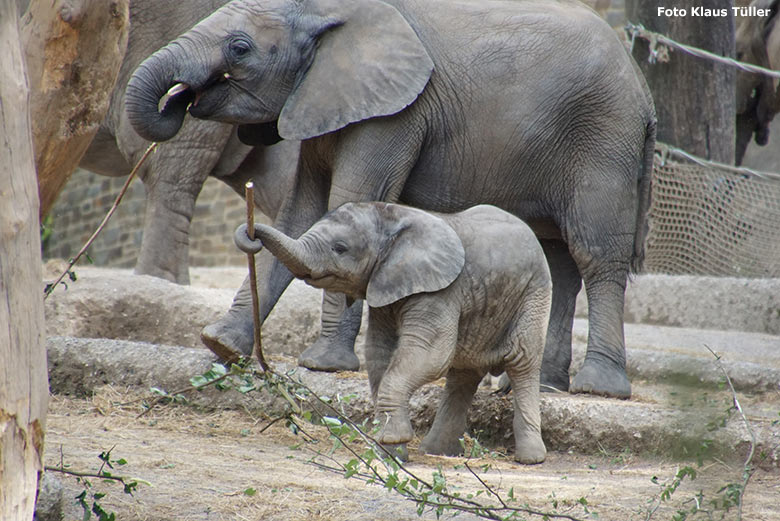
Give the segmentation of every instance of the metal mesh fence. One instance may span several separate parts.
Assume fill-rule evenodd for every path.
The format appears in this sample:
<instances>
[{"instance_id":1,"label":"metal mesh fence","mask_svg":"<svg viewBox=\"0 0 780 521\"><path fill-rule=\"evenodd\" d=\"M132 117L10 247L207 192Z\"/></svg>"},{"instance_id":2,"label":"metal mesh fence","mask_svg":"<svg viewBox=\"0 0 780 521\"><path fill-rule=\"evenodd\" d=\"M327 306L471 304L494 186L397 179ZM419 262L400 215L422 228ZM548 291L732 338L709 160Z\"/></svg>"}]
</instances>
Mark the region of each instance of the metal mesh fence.
<instances>
[{"instance_id":1,"label":"metal mesh fence","mask_svg":"<svg viewBox=\"0 0 780 521\"><path fill-rule=\"evenodd\" d=\"M692 274L749 277L780 277L780 177L761 176L714 166L675 161L656 153L653 175L652 202L650 212L650 228L646 246L645 271L673 274Z\"/></svg>"}]
</instances>

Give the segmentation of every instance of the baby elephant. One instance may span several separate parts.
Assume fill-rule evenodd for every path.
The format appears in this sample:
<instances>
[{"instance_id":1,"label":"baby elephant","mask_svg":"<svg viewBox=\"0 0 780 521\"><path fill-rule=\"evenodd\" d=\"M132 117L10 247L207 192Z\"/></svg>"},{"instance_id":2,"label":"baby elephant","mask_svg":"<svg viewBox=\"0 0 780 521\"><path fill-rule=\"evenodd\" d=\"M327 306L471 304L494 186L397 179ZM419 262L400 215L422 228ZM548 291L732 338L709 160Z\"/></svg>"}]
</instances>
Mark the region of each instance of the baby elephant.
<instances>
[{"instance_id":1,"label":"baby elephant","mask_svg":"<svg viewBox=\"0 0 780 521\"><path fill-rule=\"evenodd\" d=\"M514 216L493 206L477 206L456 214L434 214L396 204L376 203L348 203L329 213L296 241L266 225L255 225L256 241L250 241L244 225L236 231L236 244L245 252L257 252L265 245L295 276L316 287L341 292L353 299L366 299L370 309L365 351L366 366L377 415L384 425L377 438L383 445L405 444L414 437L408 411L411 395L424 384L446 375L445 390L432 427L420 446L428 454L456 455L462 451L459 441L466 428L467 411L480 381L489 372L496 375L505 370L512 383L514 412L515 460L526 464L544 461L547 451L541 438L539 399L540 369L551 304L551 279L543 251L529 227Z\"/></svg>"}]
</instances>

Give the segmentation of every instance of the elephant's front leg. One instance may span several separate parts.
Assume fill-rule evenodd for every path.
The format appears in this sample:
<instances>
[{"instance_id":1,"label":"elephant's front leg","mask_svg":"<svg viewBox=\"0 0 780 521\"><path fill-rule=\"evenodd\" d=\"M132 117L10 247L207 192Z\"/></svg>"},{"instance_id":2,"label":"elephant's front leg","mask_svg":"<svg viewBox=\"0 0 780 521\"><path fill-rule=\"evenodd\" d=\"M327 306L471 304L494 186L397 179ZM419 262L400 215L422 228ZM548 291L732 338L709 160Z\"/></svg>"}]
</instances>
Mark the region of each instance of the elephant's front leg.
<instances>
[{"instance_id":1,"label":"elephant's front leg","mask_svg":"<svg viewBox=\"0 0 780 521\"><path fill-rule=\"evenodd\" d=\"M227 362L235 362L242 357L248 358L252 356L254 344L254 328L252 300L249 277L245 277L242 285L234 297L231 307L226 314L216 321L204 327L201 333L201 341L221 359ZM256 257L256 267L260 308L259 315L262 323L271 311L285 289L293 279L292 274L267 251L263 251Z\"/></svg>"},{"instance_id":2,"label":"elephant's front leg","mask_svg":"<svg viewBox=\"0 0 780 521\"><path fill-rule=\"evenodd\" d=\"M182 141L169 142L160 146L147 166L140 172L146 193L146 207L144 221L143 239L134 272L138 274L155 276L180 284L189 284L189 233L196 200L219 155L219 150L215 148L221 146L226 138L221 135L214 135L215 147L201 147L196 152L190 143ZM140 159L140 153L133 155L132 160ZM183 162L181 157L186 157L187 161Z\"/></svg>"},{"instance_id":3,"label":"elephant's front leg","mask_svg":"<svg viewBox=\"0 0 780 521\"><path fill-rule=\"evenodd\" d=\"M384 444L399 444L409 442L414 435L409 416L409 401L413 393L423 385L445 375L454 354L458 331L457 312L443 303L432 302L433 298L416 298L415 304L403 303L403 315L400 321L398 346L378 386L376 397L376 415L382 427L377 439Z\"/></svg>"},{"instance_id":4,"label":"elephant's front leg","mask_svg":"<svg viewBox=\"0 0 780 521\"><path fill-rule=\"evenodd\" d=\"M355 352L355 340L361 326L362 300L355 300L350 307L346 305L346 297L342 294L323 291L321 323L321 330L319 338L301 354L298 361L299 365L312 370L325 371L358 370L360 364Z\"/></svg>"},{"instance_id":5,"label":"elephant's front leg","mask_svg":"<svg viewBox=\"0 0 780 521\"><path fill-rule=\"evenodd\" d=\"M247 277L236 295L229 311L217 321L206 326L201 333L201 339L207 347L224 360L232 361L242 356L251 356L254 342L252 301L249 281ZM293 237L297 238L326 212L328 184L327 177L320 172L300 169L291 195L284 203L279 215L274 224L277 229ZM257 283L260 305L259 313L262 324L282 294L293 278L292 274L267 251L261 251L256 260Z\"/></svg>"},{"instance_id":6,"label":"elephant's front leg","mask_svg":"<svg viewBox=\"0 0 780 521\"><path fill-rule=\"evenodd\" d=\"M393 117L381 118L350 127L339 133L339 138L333 151L333 170L328 202L328 210L333 210L346 203L374 201L397 202L408 175L419 153L420 145L419 136L409 130L413 116L403 112ZM354 344L361 325L362 301L356 301L348 307L344 295L325 293L323 297L321 329L320 337L300 355L299 364L310 369L327 371L356 370L359 366Z\"/></svg>"}]
</instances>

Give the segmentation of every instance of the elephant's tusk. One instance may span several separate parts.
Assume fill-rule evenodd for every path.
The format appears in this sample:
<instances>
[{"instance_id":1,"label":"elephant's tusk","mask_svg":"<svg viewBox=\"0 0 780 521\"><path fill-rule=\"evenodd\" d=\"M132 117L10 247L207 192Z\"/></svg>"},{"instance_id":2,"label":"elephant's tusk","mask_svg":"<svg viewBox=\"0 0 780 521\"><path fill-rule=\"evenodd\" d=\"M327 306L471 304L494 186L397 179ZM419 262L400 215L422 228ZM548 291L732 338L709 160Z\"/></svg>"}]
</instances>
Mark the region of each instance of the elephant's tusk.
<instances>
[{"instance_id":1,"label":"elephant's tusk","mask_svg":"<svg viewBox=\"0 0 780 521\"><path fill-rule=\"evenodd\" d=\"M189 85L185 83L178 83L170 88L167 92L165 96L169 97L173 97L189 89Z\"/></svg>"},{"instance_id":2,"label":"elephant's tusk","mask_svg":"<svg viewBox=\"0 0 780 521\"><path fill-rule=\"evenodd\" d=\"M189 85L185 83L177 83L166 92L160 99L158 104L158 108L159 112L163 112L171 99L189 89Z\"/></svg>"}]
</instances>

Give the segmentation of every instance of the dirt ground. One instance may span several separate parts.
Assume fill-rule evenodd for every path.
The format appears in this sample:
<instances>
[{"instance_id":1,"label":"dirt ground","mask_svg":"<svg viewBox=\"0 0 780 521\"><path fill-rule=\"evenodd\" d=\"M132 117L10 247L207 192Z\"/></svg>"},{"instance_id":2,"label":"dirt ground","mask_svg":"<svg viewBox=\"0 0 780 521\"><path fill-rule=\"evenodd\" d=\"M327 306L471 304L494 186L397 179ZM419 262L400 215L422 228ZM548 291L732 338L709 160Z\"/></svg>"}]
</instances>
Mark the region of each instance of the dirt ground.
<instances>
[{"instance_id":1,"label":"dirt ground","mask_svg":"<svg viewBox=\"0 0 780 521\"><path fill-rule=\"evenodd\" d=\"M377 485L368 485L321 469L309 462L317 450L327 453L331 446L323 429L313 427L306 433L324 441L311 445L279 423L261 432L268 422L245 411L204 410L185 405L165 406L137 418L142 409L138 392L104 386L89 399L52 395L47 429L46 465L57 466L63 462L73 470L94 471L100 466L99 453L112 449L112 459L125 458L128 464L116 468L114 474L143 479L152 485L140 485L133 496L125 495L119 485L92 479L95 489L107 493L100 503L122 520L386 520L418 519L416 505ZM589 518L577 502L583 497L601 520L647 519L648 509L656 504L661 488L650 480L656 476L659 483L670 483L681 463L607 451L593 456L552 452L541 466L521 466L498 452L469 462L473 469L489 463L490 471L478 470L480 477L505 498L511 488L519 503L550 511L556 499L559 511L584 519ZM687 478L668 502L663 503L651 519L670 519L678 508L691 508L696 493L703 490L707 499L734 476L739 476L739 466L715 461L698 468L699 477L690 483ZM775 471L758 470L751 479L745 498L743 520L777 520L780 510L780 475ZM464 459L420 456L412 445L409 469L427 480L440 467L451 490L474 493L483 488L463 466ZM83 490L73 477L60 476L65 487L66 519L81 519L82 511L73 498ZM351 458L342 448L332 456L343 464ZM425 511L421 519L436 519L435 512ZM724 518L736 519L736 512L731 511ZM477 519L462 513L458 519ZM480 500L495 502L483 494Z\"/></svg>"},{"instance_id":2,"label":"dirt ground","mask_svg":"<svg viewBox=\"0 0 780 521\"><path fill-rule=\"evenodd\" d=\"M309 427L306 433L322 441L312 446L278 422L266 430L265 408L173 405L155 409L138 419L143 409L138 399L150 399L149 385L174 385L140 375L169 374L169 365L183 364L174 348L145 338L150 344L132 348L151 365L129 365L120 353L129 353L124 345L96 341L90 349L76 341L70 351L61 348L57 377L60 388L86 388L88 397L53 394L50 403L46 440L46 465L55 467L65 463L71 470L96 472L100 466L99 453L112 449L112 458L128 460L112 472L144 480L132 497L123 493L121 486L92 479L94 490L108 494L99 503L120 520L142 521L237 520L418 520L417 505L384 488L323 470L310 462L318 450L326 454L332 446L323 428ZM543 404L548 419L561 429L547 429L548 459L539 466L520 466L500 451L507 439L502 438L489 448L495 452L468 463L504 500L511 489L518 503L551 512L556 501L559 513L593 520L578 502L582 497L601 520L648 520L648 512L658 505L663 484L670 484L679 468L691 464L699 474L693 482L686 478L668 501L663 502L649 519L670 520L680 508L689 511L702 491L706 507L724 485L742 480L742 468L738 454L707 460L701 468L690 460L653 457L659 448L640 451L629 447L661 445L660 452L669 454L683 433L700 440L699 432L680 433L679 429L648 429L654 414L662 421L667 410L693 411L686 425L710 421L723 411L731 394L705 383L698 394L672 387L667 383L634 375L632 400L626 402L578 396L546 397ZM89 287L90 269L80 271L80 283L59 295L64 310L50 309L46 318L61 327L79 325L74 331L60 334L103 339L95 327L109 321L178 332L200 330L194 324L162 321L165 309L153 307L157 294L178 294L168 306L190 305L198 293L237 287L243 276L242 270L194 270L191 290L159 282L132 294L138 280L113 277L105 290L100 279ZM780 520L780 473L776 459L756 471L746 489L743 520ZM409 470L428 481L440 467L451 490L466 494L482 490L479 501L498 503L463 465L465 459L422 456L415 450L418 439L411 444ZM741 394L740 399L752 423L762 428L771 453L776 454L777 427L771 426L780 410L780 389ZM475 419L486 431L502 428L494 407L501 407L496 397L475 401ZM82 519L83 511L74 498L84 489L73 477L59 475L65 489L66 519ZM159 325L147 319L133 321L133 313L149 312L150 307L161 319ZM216 308L228 306L232 290L224 296L209 293L201 300L220 300ZM276 338L305 344L304 334L292 340L283 321ZM205 310L186 307L186 319L209 317ZM340 390L327 375L316 376L330 393ZM352 457L342 448L332 455L342 465ZM722 516L719 510L712 519L737 519L734 509ZM630 427L622 438L609 425ZM436 519L436 513L427 508L421 519ZM355 378L349 384L367 388L367 383ZM131 294L144 305L125 302ZM460 514L457 519L478 519L470 514ZM132 372L124 381L116 371ZM649 431L661 433L650 443ZM617 443L603 448L599 440ZM479 468L490 463L488 472ZM94 311L105 308L105 316ZM115 293L124 297L107 299ZM705 514L692 519L709 519Z\"/></svg>"}]
</instances>

